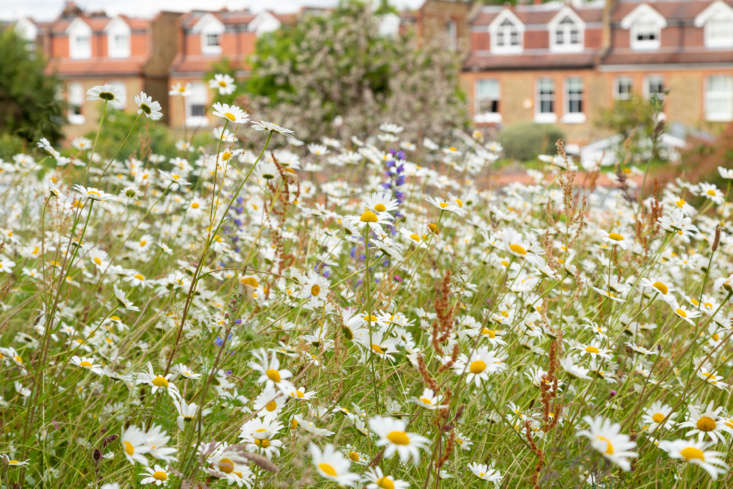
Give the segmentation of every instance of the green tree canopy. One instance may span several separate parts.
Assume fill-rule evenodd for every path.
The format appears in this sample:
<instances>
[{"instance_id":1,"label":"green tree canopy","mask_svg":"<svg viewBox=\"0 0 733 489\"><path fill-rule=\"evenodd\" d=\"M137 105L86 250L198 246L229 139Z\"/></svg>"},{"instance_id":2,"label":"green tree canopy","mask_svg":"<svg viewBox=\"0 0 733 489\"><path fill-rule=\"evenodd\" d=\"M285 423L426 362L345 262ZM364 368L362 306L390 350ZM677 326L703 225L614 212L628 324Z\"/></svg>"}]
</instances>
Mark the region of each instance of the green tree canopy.
<instances>
[{"instance_id":1,"label":"green tree canopy","mask_svg":"<svg viewBox=\"0 0 733 489\"><path fill-rule=\"evenodd\" d=\"M61 128L65 122L64 113L64 103L57 95L60 89L60 83L56 77L47 75L43 72L47 61L36 51L30 49L27 43L15 33L14 29L10 28L0 32L0 133L30 142L34 142L44 136L54 144L62 137Z\"/></svg>"},{"instance_id":2,"label":"green tree canopy","mask_svg":"<svg viewBox=\"0 0 733 489\"><path fill-rule=\"evenodd\" d=\"M465 120L465 104L458 85L460 55L437 44L421 45L411 33L389 35L380 32L380 23L385 15L395 15L387 10L375 11L364 2L352 0L343 2L328 14L308 16L292 26L286 26L257 40L255 55L251 58L251 74L247 83L247 91L251 96L255 117L270 118L296 130L299 137L307 139L325 135L334 137L363 136L370 133L381 123L387 121L402 125L410 137L430 136L435 137L448 136L450 128L462 126Z\"/></svg>"}]
</instances>

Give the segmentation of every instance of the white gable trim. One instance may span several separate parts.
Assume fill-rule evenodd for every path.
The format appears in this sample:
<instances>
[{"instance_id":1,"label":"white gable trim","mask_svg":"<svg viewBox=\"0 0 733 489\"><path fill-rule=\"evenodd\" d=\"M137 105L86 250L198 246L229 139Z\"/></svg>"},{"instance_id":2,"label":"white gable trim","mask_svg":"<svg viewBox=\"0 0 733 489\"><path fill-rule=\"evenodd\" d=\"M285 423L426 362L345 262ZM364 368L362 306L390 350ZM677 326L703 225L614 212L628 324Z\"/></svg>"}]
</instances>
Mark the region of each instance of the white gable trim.
<instances>
[{"instance_id":1,"label":"white gable trim","mask_svg":"<svg viewBox=\"0 0 733 489\"><path fill-rule=\"evenodd\" d=\"M573 9L565 5L548 23L548 28L550 44L550 50L557 52L578 52L584 50L584 35L586 26L585 22L581 19ZM570 44L566 38L564 44L557 44L556 39L555 32L558 28L561 21L568 16L578 28L579 34L578 38L579 42L575 44Z\"/></svg>"},{"instance_id":2,"label":"white gable trim","mask_svg":"<svg viewBox=\"0 0 733 489\"><path fill-rule=\"evenodd\" d=\"M258 36L271 31L277 30L281 26L281 22L273 15L266 10L259 13L248 25L248 30L257 33Z\"/></svg>"},{"instance_id":3,"label":"white gable trim","mask_svg":"<svg viewBox=\"0 0 733 489\"><path fill-rule=\"evenodd\" d=\"M131 31L130 27L125 20L120 17L115 17L108 22L104 29L107 34L107 47L109 57L116 58L125 58L130 56L130 37ZM115 36L121 36L126 37L126 43L120 46L115 43Z\"/></svg>"},{"instance_id":4,"label":"white gable trim","mask_svg":"<svg viewBox=\"0 0 733 489\"><path fill-rule=\"evenodd\" d=\"M23 17L18 20L15 25L15 30L18 35L25 40L31 42L35 42L38 32L38 28L36 24L29 18Z\"/></svg>"},{"instance_id":5,"label":"white gable trim","mask_svg":"<svg viewBox=\"0 0 733 489\"><path fill-rule=\"evenodd\" d=\"M666 27L667 23L665 17L652 7L647 4L641 4L623 18L620 24L622 28L627 29L631 28L634 23L642 19L652 19L660 29Z\"/></svg>"},{"instance_id":6,"label":"white gable trim","mask_svg":"<svg viewBox=\"0 0 733 489\"><path fill-rule=\"evenodd\" d=\"M504 20L508 18L512 22L519 28L520 32L524 32L525 27L522 21L509 9L505 8L489 25L489 31L495 31L498 27Z\"/></svg>"},{"instance_id":7,"label":"white gable trim","mask_svg":"<svg viewBox=\"0 0 733 489\"><path fill-rule=\"evenodd\" d=\"M91 57L91 44L92 30L90 26L80 18L76 17L70 24L66 30L69 40L69 56L73 59L87 59ZM86 42L79 42L80 38L86 38Z\"/></svg>"},{"instance_id":8,"label":"white gable trim","mask_svg":"<svg viewBox=\"0 0 733 489\"><path fill-rule=\"evenodd\" d=\"M91 35L92 30L90 26L83 20L81 18L77 17L70 23L65 32L70 35L73 34L87 34Z\"/></svg>"},{"instance_id":9,"label":"white gable trim","mask_svg":"<svg viewBox=\"0 0 733 489\"><path fill-rule=\"evenodd\" d=\"M509 9L505 8L488 26L491 42L491 52L498 54L513 54L520 53L523 49L523 36L525 29L524 23ZM504 35L505 44L500 46L497 42L499 37L498 33L502 23L508 19L518 31L519 45L507 45L506 35Z\"/></svg>"},{"instance_id":10,"label":"white gable trim","mask_svg":"<svg viewBox=\"0 0 733 489\"><path fill-rule=\"evenodd\" d=\"M207 33L216 34L220 34L224 32L225 28L224 24L217 18L213 14L207 13L199 19L199 20L193 27L191 32L199 34Z\"/></svg>"},{"instance_id":11,"label":"white gable trim","mask_svg":"<svg viewBox=\"0 0 733 489\"><path fill-rule=\"evenodd\" d=\"M733 8L725 2L721 0L718 0L710 5L697 16L694 21L695 26L702 27L712 18L722 17L726 19L733 19Z\"/></svg>"}]
</instances>

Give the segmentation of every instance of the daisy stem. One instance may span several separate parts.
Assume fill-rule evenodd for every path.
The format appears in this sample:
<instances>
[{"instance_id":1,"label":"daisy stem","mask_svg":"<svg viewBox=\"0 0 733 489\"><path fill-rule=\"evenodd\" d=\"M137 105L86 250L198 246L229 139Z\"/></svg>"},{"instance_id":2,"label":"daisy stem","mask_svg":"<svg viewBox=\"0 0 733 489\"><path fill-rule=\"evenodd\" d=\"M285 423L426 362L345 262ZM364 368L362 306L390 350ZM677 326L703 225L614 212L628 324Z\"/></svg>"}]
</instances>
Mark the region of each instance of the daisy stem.
<instances>
[{"instance_id":1,"label":"daisy stem","mask_svg":"<svg viewBox=\"0 0 733 489\"><path fill-rule=\"evenodd\" d=\"M707 267L706 267L701 288L698 300L697 308L699 312L702 305L703 298L705 287L706 287L713 258L716 250L712 248L710 255Z\"/></svg>"},{"instance_id":2,"label":"daisy stem","mask_svg":"<svg viewBox=\"0 0 733 489\"><path fill-rule=\"evenodd\" d=\"M221 132L220 137L217 143L216 153L215 168L213 181L212 196L212 200L209 213L209 233L212 230L213 218L215 214L214 208L215 206L216 192L216 188L218 175L218 163L220 155L221 147L223 140L228 124L229 120L225 120L223 128Z\"/></svg>"},{"instance_id":3,"label":"daisy stem","mask_svg":"<svg viewBox=\"0 0 733 489\"><path fill-rule=\"evenodd\" d=\"M138 114L122 142L118 148L114 155L107 163L103 169L100 178L103 177L106 172L121 152L130 136L135 129L137 124L141 117L141 114Z\"/></svg>"},{"instance_id":4,"label":"daisy stem","mask_svg":"<svg viewBox=\"0 0 733 489\"><path fill-rule=\"evenodd\" d=\"M78 224L81 211L77 212L70 234L66 252L65 261L62 265L61 273L59 277L55 295L50 309L46 310L47 318L44 327L44 335L42 341L40 360L38 364L38 371L35 382L33 384L29 405L29 412L25 429L24 440L29 436L29 430L32 425L36 407L35 403L42 394L44 377L43 375L47 357L51 330L52 330L55 317L56 310L65 281L66 276L71 267L80 247L89 222L93 207L94 200L89 199L89 209L81 235L79 239L79 243L69 259L69 251L74 240L75 229ZM66 261L68 257L68 264Z\"/></svg>"},{"instance_id":5,"label":"daisy stem","mask_svg":"<svg viewBox=\"0 0 733 489\"><path fill-rule=\"evenodd\" d=\"M369 254L369 225L365 223L364 241L365 239L365 276L364 281L366 293L368 327L369 331L369 345L368 349L370 369L372 374L372 384L374 392L375 404L378 410L380 405L377 384L376 373L374 363L373 338L372 313L372 305L370 285Z\"/></svg>"},{"instance_id":6,"label":"daisy stem","mask_svg":"<svg viewBox=\"0 0 733 489\"><path fill-rule=\"evenodd\" d=\"M103 125L105 118L108 101L105 99L102 108L102 114L100 118L91 153L87 156L91 159L95 153L96 148L97 144ZM88 182L89 172L89 168L92 162L88 160L85 172L85 186Z\"/></svg>"},{"instance_id":7,"label":"daisy stem","mask_svg":"<svg viewBox=\"0 0 733 489\"><path fill-rule=\"evenodd\" d=\"M177 329L175 341L167 360L164 376L168 374L179 345L185 323L188 313L204 263L211 245L226 217L229 210L259 162L268 146L272 136L272 131L270 131L260 153L247 174L233 195L221 217L217 226L213 232L210 232L209 237L205 242L204 249L199 260L188 291L180 323Z\"/></svg>"}]
</instances>

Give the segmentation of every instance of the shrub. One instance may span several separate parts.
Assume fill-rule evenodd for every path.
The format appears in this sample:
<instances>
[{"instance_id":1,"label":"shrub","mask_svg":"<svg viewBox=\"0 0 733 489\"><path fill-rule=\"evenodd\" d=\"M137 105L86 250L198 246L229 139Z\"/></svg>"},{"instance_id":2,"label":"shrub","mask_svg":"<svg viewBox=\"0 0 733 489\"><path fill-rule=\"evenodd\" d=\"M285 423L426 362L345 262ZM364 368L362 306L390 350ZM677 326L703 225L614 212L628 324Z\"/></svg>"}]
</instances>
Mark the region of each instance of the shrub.
<instances>
[{"instance_id":1,"label":"shrub","mask_svg":"<svg viewBox=\"0 0 733 489\"><path fill-rule=\"evenodd\" d=\"M509 158L521 161L527 161L535 158L540 154L555 154L555 144L558 139L564 138L562 131L557 127L552 125L533 123L520 123L508 127L500 132L499 139L503 147L505 156Z\"/></svg>"},{"instance_id":2,"label":"shrub","mask_svg":"<svg viewBox=\"0 0 733 489\"><path fill-rule=\"evenodd\" d=\"M458 84L460 57L438 44L420 45L413 34L381 35L379 30L380 12L375 12L365 3L354 0L342 3L327 15L314 15L258 39L246 91L253 96L252 107L258 118L279 121L287 127L294 129L300 138L310 140L327 136L344 139L371 133L385 120L404 126L403 138L420 138L424 136L444 140L451 135L451 129L461 127L466 119L464 102Z\"/></svg>"},{"instance_id":3,"label":"shrub","mask_svg":"<svg viewBox=\"0 0 733 489\"><path fill-rule=\"evenodd\" d=\"M44 136L53 143L58 142L62 136L61 127L64 123L64 102L56 96L60 86L57 78L43 74L47 62L39 53L29 50L27 44L11 29L0 32L0 133L11 134L32 143Z\"/></svg>"}]
</instances>

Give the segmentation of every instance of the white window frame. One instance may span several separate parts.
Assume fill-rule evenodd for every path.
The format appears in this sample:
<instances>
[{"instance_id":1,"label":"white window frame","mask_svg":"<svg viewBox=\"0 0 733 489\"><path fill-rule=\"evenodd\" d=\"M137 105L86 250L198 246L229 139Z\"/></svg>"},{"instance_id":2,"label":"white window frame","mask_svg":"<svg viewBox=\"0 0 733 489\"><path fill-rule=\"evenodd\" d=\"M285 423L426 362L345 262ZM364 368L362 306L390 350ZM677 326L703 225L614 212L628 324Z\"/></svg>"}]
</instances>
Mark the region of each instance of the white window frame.
<instances>
[{"instance_id":1,"label":"white window frame","mask_svg":"<svg viewBox=\"0 0 733 489\"><path fill-rule=\"evenodd\" d=\"M728 122L733 120L733 76L729 75L711 75L705 79L705 115L707 121L716 122ZM711 90L711 85L714 80L720 81L723 86L715 90Z\"/></svg>"},{"instance_id":2,"label":"white window frame","mask_svg":"<svg viewBox=\"0 0 733 489\"><path fill-rule=\"evenodd\" d=\"M186 126L195 127L208 126L208 119L206 116L206 109L208 102L208 89L206 84L202 82L191 82L189 85L189 90L190 94L185 98L185 122ZM204 108L203 115L192 115L191 110L193 105L203 105Z\"/></svg>"},{"instance_id":3,"label":"white window frame","mask_svg":"<svg viewBox=\"0 0 733 489\"><path fill-rule=\"evenodd\" d=\"M195 33L200 35L201 39L201 50L204 55L216 55L221 54L221 45L222 37L225 31L225 27L223 23L212 14L208 13L201 18L194 26L192 30ZM209 36L213 36L215 34L218 38L218 44L214 45L208 43Z\"/></svg>"},{"instance_id":4,"label":"white window frame","mask_svg":"<svg viewBox=\"0 0 733 489\"><path fill-rule=\"evenodd\" d=\"M107 50L109 58L126 58L130 57L131 49L131 30L128 24L123 19L116 17L109 22L105 28L107 36ZM116 40L118 37L122 38L122 43L118 44Z\"/></svg>"},{"instance_id":5,"label":"white window frame","mask_svg":"<svg viewBox=\"0 0 733 489\"><path fill-rule=\"evenodd\" d=\"M630 42L631 49L636 50L655 50L660 48L661 42L662 29L667 26L666 19L653 8L646 4L641 4L631 12L623 18L620 25L624 29L629 30ZM642 33L654 33L654 39L646 39L638 40L637 37Z\"/></svg>"},{"instance_id":6,"label":"white window frame","mask_svg":"<svg viewBox=\"0 0 733 489\"><path fill-rule=\"evenodd\" d=\"M628 76L619 76L614 78L613 95L614 100L629 100L633 93L633 79ZM629 90L627 94L623 94L619 91L619 87L622 82L629 86Z\"/></svg>"},{"instance_id":7,"label":"white window frame","mask_svg":"<svg viewBox=\"0 0 733 489\"><path fill-rule=\"evenodd\" d=\"M499 80L495 78L484 78L475 80L474 93L474 121L477 123L499 123L502 121L501 108L501 85ZM481 101L485 99L480 96L480 91L479 87L482 83L495 85L494 86L495 95L492 97L487 97L487 100L496 100L498 111L481 111L480 109Z\"/></svg>"},{"instance_id":8,"label":"white window frame","mask_svg":"<svg viewBox=\"0 0 733 489\"><path fill-rule=\"evenodd\" d=\"M650 99L652 95L652 90L650 89L652 84L661 84L662 88L662 92L660 94L660 98L664 101L664 90L666 86L664 82L664 77L660 75L655 74L653 75L649 75L644 78L643 94L645 98Z\"/></svg>"},{"instance_id":9,"label":"white window frame","mask_svg":"<svg viewBox=\"0 0 733 489\"><path fill-rule=\"evenodd\" d=\"M566 6L548 23L548 29L550 41L550 50L554 52L579 52L584 50L584 38L585 24L579 16L570 8ZM562 31L563 37L563 42L558 44L557 33ZM571 32L577 31L577 38L576 42L572 42ZM565 23L566 20L570 20L570 23Z\"/></svg>"},{"instance_id":10,"label":"white window frame","mask_svg":"<svg viewBox=\"0 0 733 489\"><path fill-rule=\"evenodd\" d=\"M38 32L38 28L35 23L31 20L27 18L21 18L16 22L15 26L15 30L19 37L26 41L26 45L30 48L35 48Z\"/></svg>"},{"instance_id":11,"label":"white window frame","mask_svg":"<svg viewBox=\"0 0 733 489\"><path fill-rule=\"evenodd\" d=\"M557 120L557 112L556 97L555 80L552 78L543 77L536 80L535 97L535 122L542 123L555 123ZM542 102L546 101L547 95L542 93L543 86L547 81L551 85L552 91L551 98L549 99L552 103L553 112L542 112Z\"/></svg>"},{"instance_id":12,"label":"white window frame","mask_svg":"<svg viewBox=\"0 0 733 489\"><path fill-rule=\"evenodd\" d=\"M562 120L564 123L577 124L586 122L585 107L585 94L583 78L581 77L567 77L564 82L564 112ZM571 111L571 101L579 102L581 110L579 111ZM579 93L579 101L578 98L577 88L575 85L579 83L580 92ZM571 89L573 90L571 94Z\"/></svg>"},{"instance_id":13,"label":"white window frame","mask_svg":"<svg viewBox=\"0 0 733 489\"><path fill-rule=\"evenodd\" d=\"M69 105L68 119L71 124L78 125L85 123L84 109L85 93L83 85L79 82L73 82L68 85L67 101ZM79 107L79 114L74 113L73 109L74 105Z\"/></svg>"},{"instance_id":14,"label":"white window frame","mask_svg":"<svg viewBox=\"0 0 733 489\"><path fill-rule=\"evenodd\" d=\"M69 26L66 31L69 41L69 55L71 59L87 59L91 58L92 48L92 31L89 25L77 17ZM81 43L80 39L86 39L86 43Z\"/></svg>"},{"instance_id":15,"label":"white window frame","mask_svg":"<svg viewBox=\"0 0 733 489\"><path fill-rule=\"evenodd\" d=\"M704 28L704 33L705 45L707 48L718 49L733 48L733 8L723 1L719 0L709 6L694 19L695 26ZM724 26L719 30L715 30L716 24L721 24ZM721 32L728 36L718 36Z\"/></svg>"},{"instance_id":16,"label":"white window frame","mask_svg":"<svg viewBox=\"0 0 733 489\"><path fill-rule=\"evenodd\" d=\"M501 12L489 25L489 30L491 42L491 52L497 54L514 54L522 52L523 48L523 41L525 26L514 13L507 9ZM518 44L511 44L512 32L516 31L516 35L518 40ZM500 33L504 42L499 44ZM511 23L511 26L504 24L506 22Z\"/></svg>"}]
</instances>

